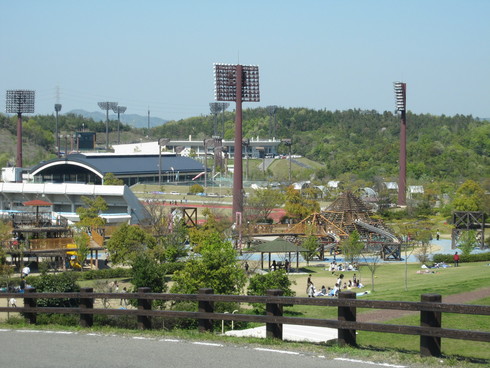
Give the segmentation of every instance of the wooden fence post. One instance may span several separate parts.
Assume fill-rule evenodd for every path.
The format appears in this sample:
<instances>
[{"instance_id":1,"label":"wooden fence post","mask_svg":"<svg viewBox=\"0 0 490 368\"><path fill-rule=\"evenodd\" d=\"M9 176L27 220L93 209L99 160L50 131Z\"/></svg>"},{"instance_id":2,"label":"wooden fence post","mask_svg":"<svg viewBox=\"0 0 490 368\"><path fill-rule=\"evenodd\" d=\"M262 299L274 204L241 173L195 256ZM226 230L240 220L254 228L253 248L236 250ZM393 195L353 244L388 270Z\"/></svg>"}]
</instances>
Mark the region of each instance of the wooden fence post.
<instances>
[{"instance_id":1,"label":"wooden fence post","mask_svg":"<svg viewBox=\"0 0 490 368\"><path fill-rule=\"evenodd\" d=\"M214 302L210 301L201 301L201 299L198 303L198 311L201 313L214 313ZM199 332L207 332L212 331L213 325L213 321L210 319L198 319L198 328ZM199 288L199 294L213 294L214 290L211 288Z\"/></svg>"},{"instance_id":2,"label":"wooden fence post","mask_svg":"<svg viewBox=\"0 0 490 368\"><path fill-rule=\"evenodd\" d=\"M266 338L274 338L282 340L283 336L283 324L279 323L266 323ZM283 317L283 305L276 303L266 303L266 316L276 316ZM270 289L266 291L266 296L283 296L283 290L277 289Z\"/></svg>"},{"instance_id":3,"label":"wooden fence post","mask_svg":"<svg viewBox=\"0 0 490 368\"><path fill-rule=\"evenodd\" d=\"M34 312L28 312L30 313L25 313L25 319L26 323L31 324L36 324L37 320L37 314ZM37 299L27 297L24 297L24 307L31 308L36 308L37 306ZM29 288L24 290L24 294L26 295L37 292L35 288Z\"/></svg>"},{"instance_id":4,"label":"wooden fence post","mask_svg":"<svg viewBox=\"0 0 490 368\"><path fill-rule=\"evenodd\" d=\"M143 330L152 328L151 317L152 316L139 315L138 313L137 320L138 329ZM136 308L140 311L144 311L151 310L152 308L151 303L152 305L151 300L147 299L137 298L137 302L138 307ZM151 289L147 287L142 287L138 288L138 293L148 293L152 290Z\"/></svg>"},{"instance_id":5,"label":"wooden fence post","mask_svg":"<svg viewBox=\"0 0 490 368\"><path fill-rule=\"evenodd\" d=\"M426 336L420 335L420 352L421 356L432 356L436 357L441 355L441 338L439 337ZM441 320L442 312L437 312L427 311L421 310L420 319L420 325L424 327L432 327L441 328ZM441 295L437 294L422 294L421 297L421 302L438 303L442 301Z\"/></svg>"},{"instance_id":6,"label":"wooden fence post","mask_svg":"<svg viewBox=\"0 0 490 368\"><path fill-rule=\"evenodd\" d=\"M356 330L350 329L338 329L338 344L342 346L348 345L351 346L356 346ZM338 321L349 321L356 322L356 307L339 306L338 311ZM351 291L343 291L338 294L338 299L356 299L356 293Z\"/></svg>"},{"instance_id":7,"label":"wooden fence post","mask_svg":"<svg viewBox=\"0 0 490 368\"><path fill-rule=\"evenodd\" d=\"M93 293L93 288L81 288L80 291L80 304L79 304L81 311L80 315L79 324L82 327L93 327L93 314L87 314L82 312L87 309L93 309L94 302L92 296L89 294Z\"/></svg>"}]
</instances>

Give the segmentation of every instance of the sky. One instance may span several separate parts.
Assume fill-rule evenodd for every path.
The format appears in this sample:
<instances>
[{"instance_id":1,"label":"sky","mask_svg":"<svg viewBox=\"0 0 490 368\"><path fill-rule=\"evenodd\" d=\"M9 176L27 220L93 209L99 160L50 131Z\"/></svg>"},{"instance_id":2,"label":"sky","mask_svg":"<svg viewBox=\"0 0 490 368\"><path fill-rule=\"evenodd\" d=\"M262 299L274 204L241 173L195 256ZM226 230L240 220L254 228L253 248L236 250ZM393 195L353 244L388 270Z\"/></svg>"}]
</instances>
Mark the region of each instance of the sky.
<instances>
[{"instance_id":1,"label":"sky","mask_svg":"<svg viewBox=\"0 0 490 368\"><path fill-rule=\"evenodd\" d=\"M209 103L214 101L213 63L259 65L261 101L243 103L244 109L271 105L331 110L364 109L382 112L396 109L392 82L401 81L407 83L407 109L417 114L450 115L461 114L484 118L490 117L490 0L312 0L295 1L285 0L206 0L82 0L0 0L0 92L4 95L8 89L36 90L35 114L54 114L54 103L62 103L62 113L77 109L100 111L97 101L114 101L127 108L126 113L146 115L149 108L152 116L173 120L210 114Z\"/></svg>"}]
</instances>

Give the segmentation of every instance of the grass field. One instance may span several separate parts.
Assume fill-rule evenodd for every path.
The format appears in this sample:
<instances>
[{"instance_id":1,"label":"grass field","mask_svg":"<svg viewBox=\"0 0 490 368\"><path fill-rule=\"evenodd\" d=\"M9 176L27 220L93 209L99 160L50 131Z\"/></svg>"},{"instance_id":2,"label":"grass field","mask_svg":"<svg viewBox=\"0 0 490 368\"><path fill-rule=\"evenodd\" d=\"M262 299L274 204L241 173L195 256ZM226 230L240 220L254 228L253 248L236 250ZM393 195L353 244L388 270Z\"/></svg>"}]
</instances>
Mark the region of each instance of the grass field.
<instances>
[{"instance_id":1,"label":"grass field","mask_svg":"<svg viewBox=\"0 0 490 368\"><path fill-rule=\"evenodd\" d=\"M420 296L425 293L434 293L442 295L443 303L446 296L480 289L488 286L490 267L487 263L466 263L457 268L433 269L434 273L422 274L416 273L421 269L419 264L408 264L408 289L405 291L405 264L382 264L375 273L375 290L361 299L402 301L420 301ZM414 336L358 331L358 342L364 349L383 350L390 349L417 354L419 350L419 337ZM455 360L462 358L482 359L490 363L490 345L486 343L448 339L442 339L442 352ZM486 316L479 316L448 314L443 314L443 328L479 330L490 332L490 318ZM337 319L337 309L308 306L293 306L285 309L285 314L315 318ZM338 274L333 275L322 267L313 267L305 268L311 273L313 281L318 288L322 285L332 286ZM297 283L294 288L298 296L306 296L306 286L307 274L291 275L291 279ZM385 321L390 324L419 325L421 321L417 315ZM371 290L371 275L367 267L361 267L360 272L356 272L357 276L361 275L362 281L366 286L364 290ZM490 305L490 295L467 304ZM344 272L345 278L351 278L354 272ZM359 309L358 315L372 310Z\"/></svg>"}]
</instances>

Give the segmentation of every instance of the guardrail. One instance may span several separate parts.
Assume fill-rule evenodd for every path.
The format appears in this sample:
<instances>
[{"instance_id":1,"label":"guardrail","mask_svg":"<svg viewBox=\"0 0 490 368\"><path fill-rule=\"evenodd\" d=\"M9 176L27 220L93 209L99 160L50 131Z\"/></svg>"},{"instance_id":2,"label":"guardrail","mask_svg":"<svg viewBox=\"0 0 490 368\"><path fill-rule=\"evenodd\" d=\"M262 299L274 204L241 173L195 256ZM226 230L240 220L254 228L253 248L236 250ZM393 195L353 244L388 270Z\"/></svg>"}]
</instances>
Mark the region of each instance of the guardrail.
<instances>
[{"instance_id":1,"label":"guardrail","mask_svg":"<svg viewBox=\"0 0 490 368\"><path fill-rule=\"evenodd\" d=\"M27 323L35 325L38 313L78 314L80 327L90 327L93 323L93 315L136 315L139 329L152 329L151 317L182 318L198 319L199 331L212 331L214 320L254 322L266 324L266 337L271 338L283 339L283 324L305 325L334 328L338 330L338 344L343 345L356 346L356 330L376 332L415 335L420 336L420 355L425 356L441 356L441 338L448 338L475 341L490 342L490 332L441 328L442 313L455 313L473 315L490 315L490 306L441 303L441 294L422 294L420 302L357 300L356 293L349 291L342 292L337 299L284 297L281 290L268 290L266 296L222 295L213 294L213 289L200 289L198 294L170 294L150 293L150 288L139 288L138 292L129 294L113 293L94 293L92 288L82 288L80 292L62 293L37 293L35 289L25 289L25 294L11 293L1 293L0 298L24 298L24 307L0 307L0 312L22 312ZM420 326L413 326L360 322L356 321L356 308L369 308L414 311L420 311ZM283 305L309 305L338 308L338 316L336 320L290 317L283 316ZM214 313L214 302L261 303L266 304L266 315ZM152 300L179 301L193 301L198 303L198 311L152 310ZM137 309L112 309L94 308L94 300L99 299L137 299ZM75 299L79 301L79 307L37 307L37 300L41 298L46 299L54 298Z\"/></svg>"}]
</instances>

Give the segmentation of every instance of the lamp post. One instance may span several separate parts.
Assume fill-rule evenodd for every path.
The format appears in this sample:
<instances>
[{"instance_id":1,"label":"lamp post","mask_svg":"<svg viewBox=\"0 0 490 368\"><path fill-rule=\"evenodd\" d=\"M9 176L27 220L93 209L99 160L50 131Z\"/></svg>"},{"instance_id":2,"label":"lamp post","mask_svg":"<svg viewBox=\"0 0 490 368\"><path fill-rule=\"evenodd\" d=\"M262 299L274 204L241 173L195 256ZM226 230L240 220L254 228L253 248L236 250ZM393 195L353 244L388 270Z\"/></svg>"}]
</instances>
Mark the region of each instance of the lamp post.
<instances>
[{"instance_id":1,"label":"lamp post","mask_svg":"<svg viewBox=\"0 0 490 368\"><path fill-rule=\"evenodd\" d=\"M7 90L6 95L6 113L13 113L17 114L18 119L17 124L17 149L16 166L20 168L23 166L22 145L22 113L34 113L35 95L35 91L27 90Z\"/></svg>"},{"instance_id":2,"label":"lamp post","mask_svg":"<svg viewBox=\"0 0 490 368\"><path fill-rule=\"evenodd\" d=\"M205 184L205 188L207 188L207 155L208 147L214 147L214 139L212 138L208 138L210 139L205 139L203 140L205 159L204 157L205 165L205 172L204 176Z\"/></svg>"},{"instance_id":3,"label":"lamp post","mask_svg":"<svg viewBox=\"0 0 490 368\"><path fill-rule=\"evenodd\" d=\"M211 114L214 115L213 128L213 135L216 136L218 135L218 123L217 118L218 114L221 110L221 103L217 102L211 102L213 103L209 103Z\"/></svg>"},{"instance_id":4,"label":"lamp post","mask_svg":"<svg viewBox=\"0 0 490 368\"><path fill-rule=\"evenodd\" d=\"M159 169L159 186L161 186L161 182L162 166L162 157L161 153L162 149L162 146L166 146L170 141L170 139L166 138L160 138L158 142L159 148L159 165L158 163Z\"/></svg>"},{"instance_id":5,"label":"lamp post","mask_svg":"<svg viewBox=\"0 0 490 368\"><path fill-rule=\"evenodd\" d=\"M222 133L221 135L224 139L225 129L224 113L229 106L231 104L227 103L220 103L221 115L221 119Z\"/></svg>"},{"instance_id":6,"label":"lamp post","mask_svg":"<svg viewBox=\"0 0 490 368\"><path fill-rule=\"evenodd\" d=\"M285 144L289 149L288 151L289 153L289 184L293 183L292 182L291 162L291 153L292 139L282 139L281 142Z\"/></svg>"},{"instance_id":7,"label":"lamp post","mask_svg":"<svg viewBox=\"0 0 490 368\"><path fill-rule=\"evenodd\" d=\"M115 110L118 104L117 102L98 102L98 105L101 109L106 111L106 151L108 151L109 147L109 131L108 127L109 119L109 110Z\"/></svg>"},{"instance_id":8,"label":"lamp post","mask_svg":"<svg viewBox=\"0 0 490 368\"><path fill-rule=\"evenodd\" d=\"M400 145L399 168L398 198L398 206L406 206L406 158L407 154L406 149L406 83L398 82L394 82L394 87L396 102L396 109L395 111L400 113Z\"/></svg>"},{"instance_id":9,"label":"lamp post","mask_svg":"<svg viewBox=\"0 0 490 368\"><path fill-rule=\"evenodd\" d=\"M128 107L122 106L117 106L113 109L114 113L117 113L117 121L118 125L117 126L117 142L119 145L120 141L120 114L125 112L127 108Z\"/></svg>"},{"instance_id":10,"label":"lamp post","mask_svg":"<svg viewBox=\"0 0 490 368\"><path fill-rule=\"evenodd\" d=\"M256 102L260 101L259 83L259 73L258 66L249 66L225 64L214 64L215 84L215 99L218 101L235 101L236 105L235 124L235 146L234 165L233 188L233 201L232 218L237 219L237 213L241 214L243 211L243 183L242 160L242 102Z\"/></svg>"},{"instance_id":11,"label":"lamp post","mask_svg":"<svg viewBox=\"0 0 490 368\"><path fill-rule=\"evenodd\" d=\"M60 155L60 149L59 130L59 119L58 115L60 110L61 112L62 105L58 103L54 105L54 107L56 115L56 129L55 127L56 133L55 131L56 137L56 148L57 156L59 159Z\"/></svg>"},{"instance_id":12,"label":"lamp post","mask_svg":"<svg viewBox=\"0 0 490 368\"><path fill-rule=\"evenodd\" d=\"M275 137L276 133L276 116L277 106L275 105L269 105L271 106L267 106L266 108L268 112L271 117L271 120L269 126L269 137L271 138Z\"/></svg>"}]
</instances>

